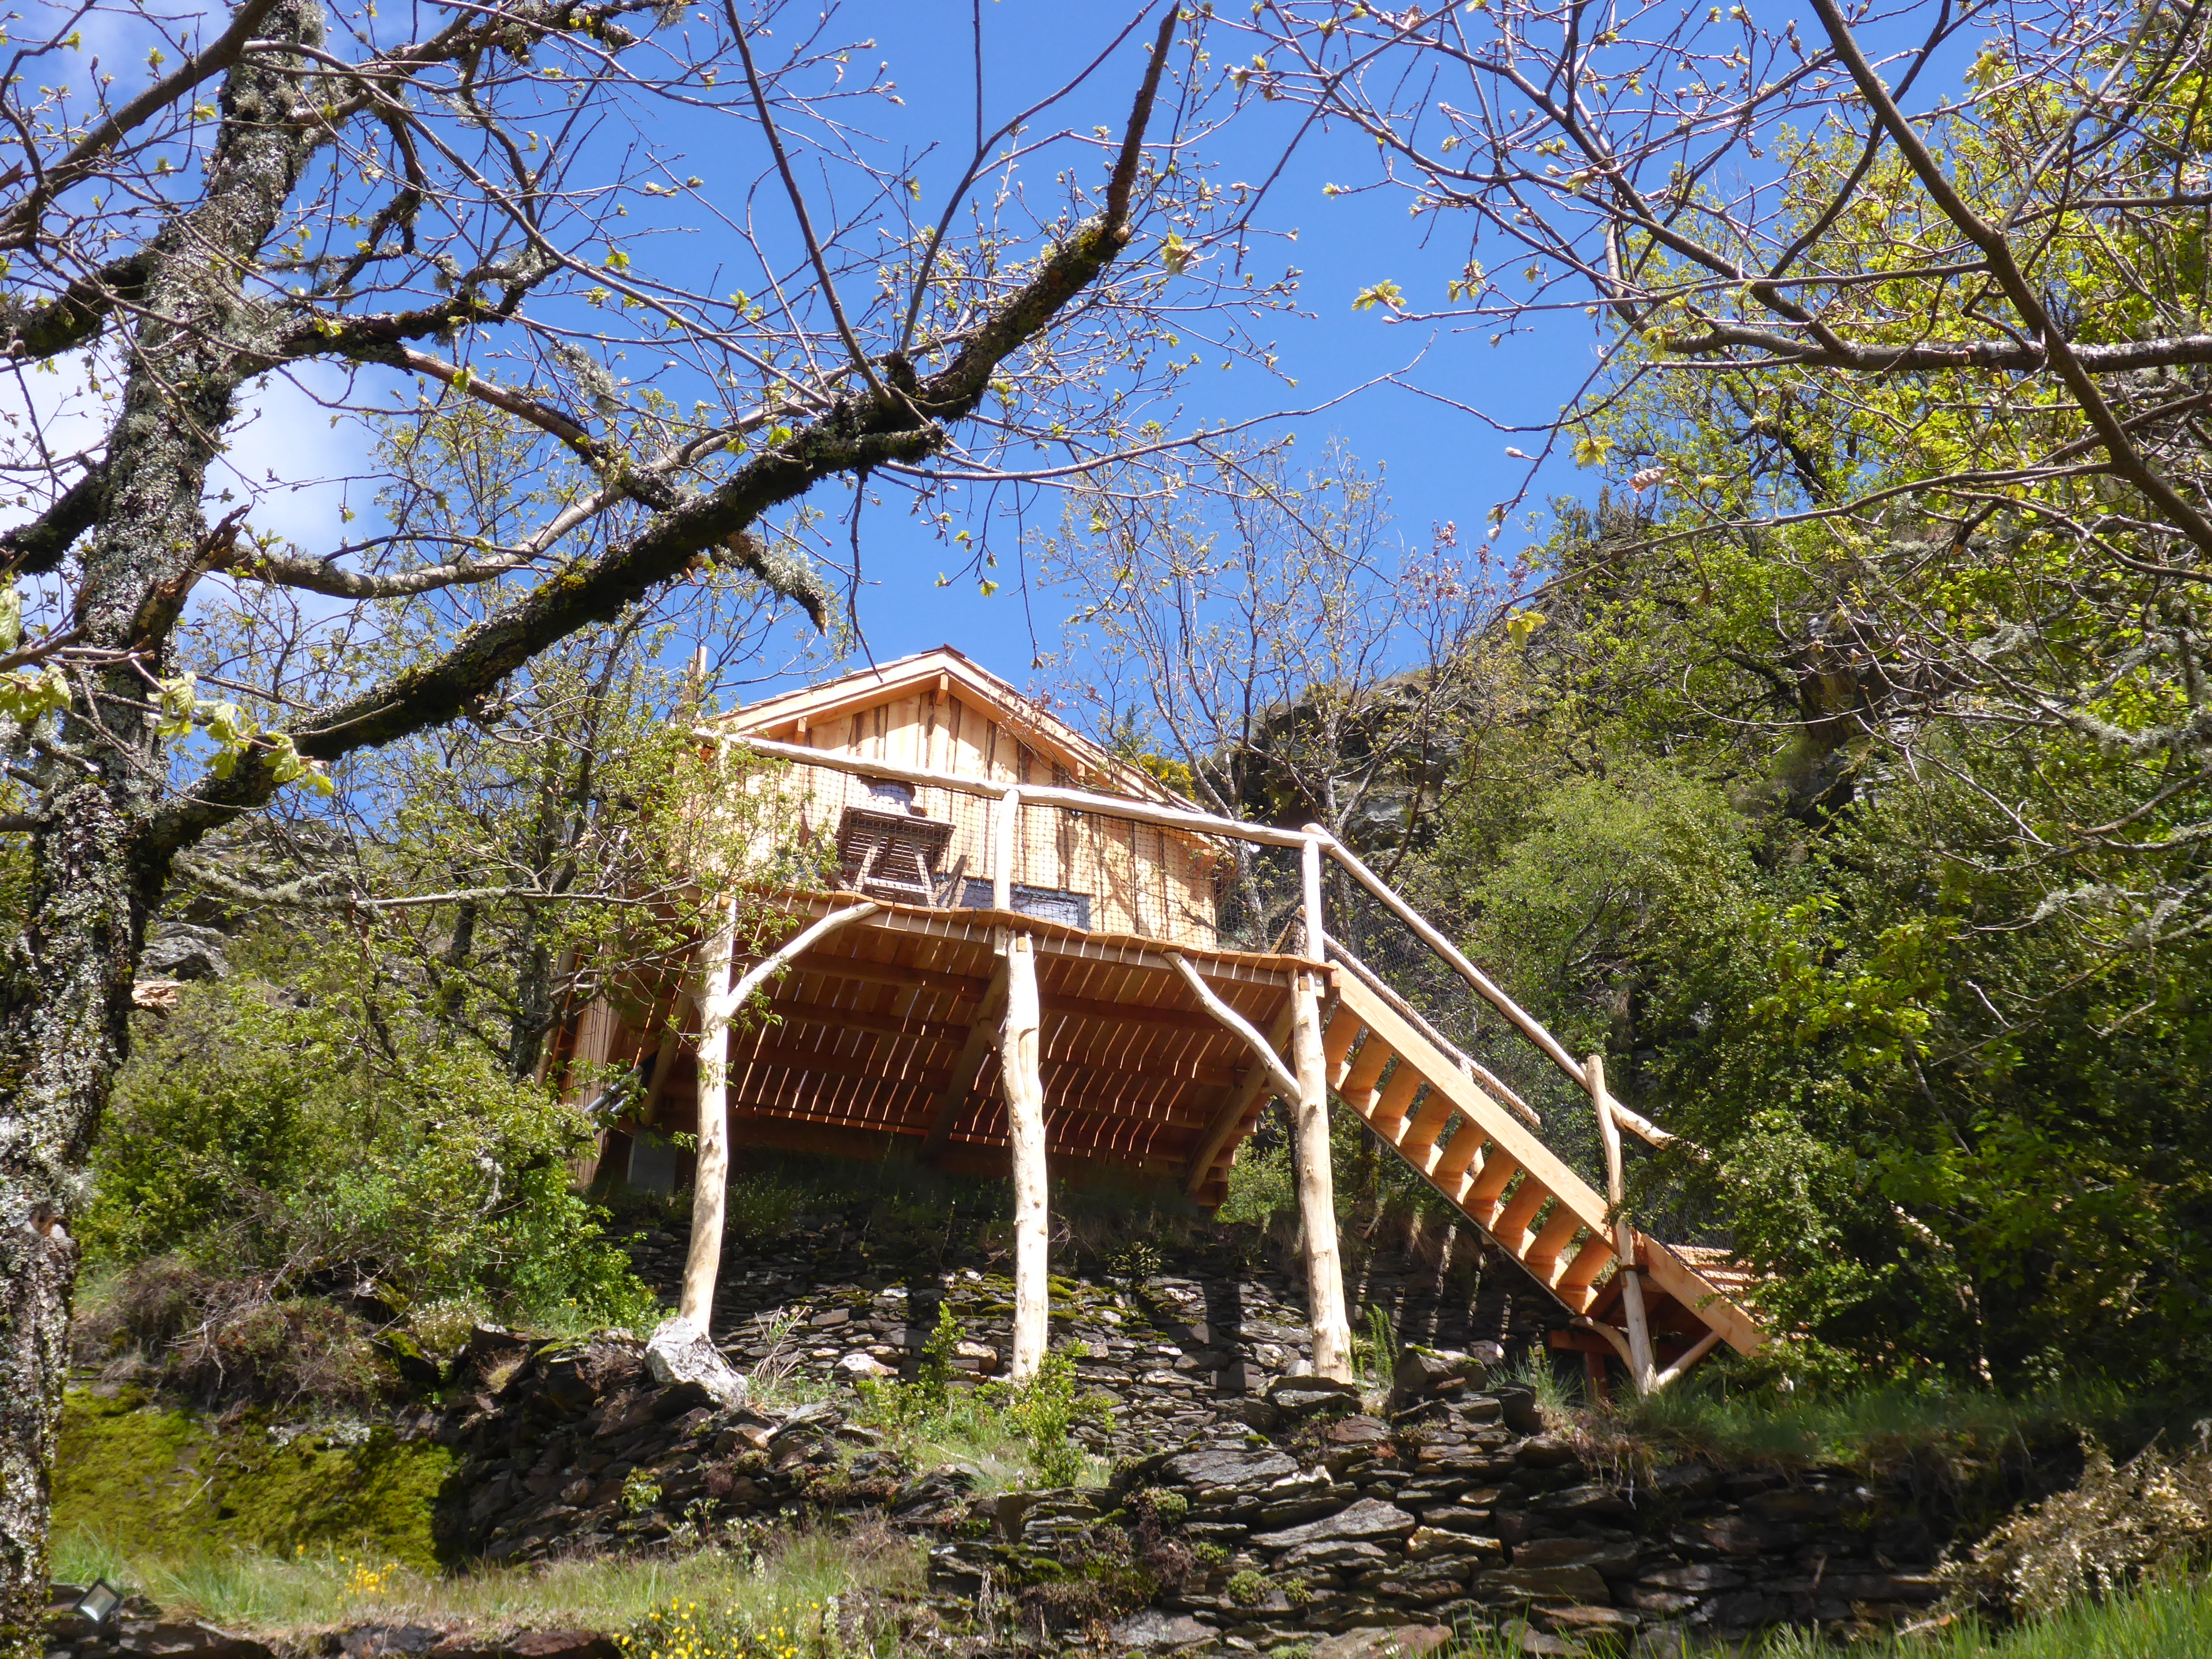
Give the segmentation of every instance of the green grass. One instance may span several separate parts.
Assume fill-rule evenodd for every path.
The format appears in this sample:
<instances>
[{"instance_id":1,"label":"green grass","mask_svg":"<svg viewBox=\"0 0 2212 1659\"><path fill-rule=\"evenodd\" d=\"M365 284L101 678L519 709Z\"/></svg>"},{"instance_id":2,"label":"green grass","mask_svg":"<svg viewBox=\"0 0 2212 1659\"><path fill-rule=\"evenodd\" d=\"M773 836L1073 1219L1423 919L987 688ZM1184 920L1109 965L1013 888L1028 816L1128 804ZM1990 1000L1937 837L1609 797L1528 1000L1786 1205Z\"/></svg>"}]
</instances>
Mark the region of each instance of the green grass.
<instances>
[{"instance_id":1,"label":"green grass","mask_svg":"<svg viewBox=\"0 0 2212 1659\"><path fill-rule=\"evenodd\" d=\"M1839 1645L1800 1629L1775 1631L1742 1650L1691 1643L1678 1650L1681 1659L1711 1659L1741 1651L1744 1659L2212 1659L2212 1583L2195 1579L2149 1584L2103 1603L2079 1605L2057 1616L1997 1631L1969 1619ZM1496 1631L1469 1626L1437 1659L1521 1659L1521 1628L1516 1626ZM1650 1659L1675 1659L1675 1650L1647 1649Z\"/></svg>"},{"instance_id":2,"label":"green grass","mask_svg":"<svg viewBox=\"0 0 2212 1659\"><path fill-rule=\"evenodd\" d=\"M709 1607L759 1628L797 1620L811 1607L861 1589L891 1594L919 1591L925 1565L921 1544L885 1529L863 1527L843 1531L744 1532L678 1556L584 1559L447 1576L339 1551L307 1549L284 1555L212 1546L173 1554L120 1550L82 1531L57 1539L54 1572L64 1582L85 1583L96 1576L146 1595L166 1610L261 1635L283 1637L369 1622L426 1622L503 1632L530 1628L628 1629L677 1603Z\"/></svg>"},{"instance_id":3,"label":"green grass","mask_svg":"<svg viewBox=\"0 0 2212 1659\"><path fill-rule=\"evenodd\" d=\"M2180 1423L2202 1415L2202 1406L2185 1410L2110 1389L2086 1388L2012 1398L1985 1392L1900 1387L1872 1388L1839 1395L1779 1394L1769 1384L1732 1390L1724 1372L1716 1370L1643 1400L1620 1398L1607 1407L1584 1413L1586 1427L1595 1438L1637 1443L1733 1462L1789 1465L1839 1463L1872 1470L1931 1455L1948 1462L1981 1465L2005 1447L2068 1442L2086 1429L2122 1445L2142 1443L2169 1415Z\"/></svg>"}]
</instances>

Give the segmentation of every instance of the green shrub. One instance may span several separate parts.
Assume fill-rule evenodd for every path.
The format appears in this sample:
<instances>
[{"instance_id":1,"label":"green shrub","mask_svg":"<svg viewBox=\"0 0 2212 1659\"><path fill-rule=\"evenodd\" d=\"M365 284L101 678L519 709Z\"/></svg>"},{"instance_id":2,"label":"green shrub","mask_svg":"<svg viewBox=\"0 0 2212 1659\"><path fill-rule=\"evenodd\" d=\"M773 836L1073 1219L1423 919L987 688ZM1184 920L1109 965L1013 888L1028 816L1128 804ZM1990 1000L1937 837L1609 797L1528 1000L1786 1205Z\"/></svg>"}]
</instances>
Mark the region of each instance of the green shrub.
<instances>
[{"instance_id":1,"label":"green shrub","mask_svg":"<svg viewBox=\"0 0 2212 1659\"><path fill-rule=\"evenodd\" d=\"M1268 1583L1258 1571L1248 1568L1231 1576L1227 1582L1225 1590L1230 1600L1237 1606L1246 1607L1257 1606L1266 1596Z\"/></svg>"},{"instance_id":2,"label":"green shrub","mask_svg":"<svg viewBox=\"0 0 2212 1659\"><path fill-rule=\"evenodd\" d=\"M1264 1227L1276 1212L1296 1208L1295 1182L1289 1145L1285 1141L1262 1148L1248 1140L1240 1149L1228 1175L1224 1200L1215 1214L1221 1223L1255 1223Z\"/></svg>"},{"instance_id":3,"label":"green shrub","mask_svg":"<svg viewBox=\"0 0 2212 1659\"><path fill-rule=\"evenodd\" d=\"M1097 1394L1080 1395L1075 1365L1086 1352L1081 1343L1074 1342L1049 1351L1043 1358L1035 1376L1022 1384L1005 1386L1003 1412L1009 1426L1028 1443L1030 1460L1040 1479L1051 1486L1072 1486L1082 1480L1086 1456L1070 1432L1076 1422L1097 1419L1110 1406L1110 1399Z\"/></svg>"},{"instance_id":4,"label":"green shrub","mask_svg":"<svg viewBox=\"0 0 2212 1659\"><path fill-rule=\"evenodd\" d=\"M652 1317L652 1299L601 1231L602 1215L574 1191L571 1164L594 1145L592 1124L538 1084L510 1079L483 1048L428 1038L392 1010L366 1022L356 1000L334 995L293 1006L259 985L236 981L187 988L176 1012L142 1030L137 1054L120 1076L94 1159L94 1194L82 1226L90 1259L113 1270L158 1260L185 1264L220 1281L256 1284L265 1303L308 1291L367 1285L394 1309L439 1308L446 1330L456 1302L538 1324L640 1323ZM170 1273L172 1287L191 1304L185 1275ZM172 1313L181 1323L198 1310L180 1304Z\"/></svg>"}]
</instances>

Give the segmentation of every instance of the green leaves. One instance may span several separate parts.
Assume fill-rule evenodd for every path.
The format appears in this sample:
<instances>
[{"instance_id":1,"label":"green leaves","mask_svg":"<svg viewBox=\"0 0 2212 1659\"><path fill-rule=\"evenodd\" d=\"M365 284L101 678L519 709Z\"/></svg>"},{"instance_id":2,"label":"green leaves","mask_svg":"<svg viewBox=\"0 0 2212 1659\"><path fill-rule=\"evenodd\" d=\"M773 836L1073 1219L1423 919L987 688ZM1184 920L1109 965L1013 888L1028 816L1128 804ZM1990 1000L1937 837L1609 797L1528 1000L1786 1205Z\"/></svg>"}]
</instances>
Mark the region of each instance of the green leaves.
<instances>
[{"instance_id":1,"label":"green leaves","mask_svg":"<svg viewBox=\"0 0 2212 1659\"><path fill-rule=\"evenodd\" d=\"M1359 290L1352 302L1354 311L1364 311L1381 306L1394 313L1402 310L1404 304L1403 291L1396 282L1386 279Z\"/></svg>"},{"instance_id":2,"label":"green leaves","mask_svg":"<svg viewBox=\"0 0 2212 1659\"><path fill-rule=\"evenodd\" d=\"M230 701L205 701L198 696L196 675L187 672L159 683L156 734L166 738L185 738L202 728L216 745L210 765L217 778L231 777L241 758L258 750L267 756L272 778L279 786L302 781L316 793L328 798L335 793L335 784L319 763L300 755L289 732L263 733L257 719Z\"/></svg>"},{"instance_id":3,"label":"green leaves","mask_svg":"<svg viewBox=\"0 0 2212 1659\"><path fill-rule=\"evenodd\" d=\"M67 679L58 666L50 666L35 674L20 672L0 675L0 714L14 718L21 725L30 725L46 714L69 708L71 694Z\"/></svg>"}]
</instances>

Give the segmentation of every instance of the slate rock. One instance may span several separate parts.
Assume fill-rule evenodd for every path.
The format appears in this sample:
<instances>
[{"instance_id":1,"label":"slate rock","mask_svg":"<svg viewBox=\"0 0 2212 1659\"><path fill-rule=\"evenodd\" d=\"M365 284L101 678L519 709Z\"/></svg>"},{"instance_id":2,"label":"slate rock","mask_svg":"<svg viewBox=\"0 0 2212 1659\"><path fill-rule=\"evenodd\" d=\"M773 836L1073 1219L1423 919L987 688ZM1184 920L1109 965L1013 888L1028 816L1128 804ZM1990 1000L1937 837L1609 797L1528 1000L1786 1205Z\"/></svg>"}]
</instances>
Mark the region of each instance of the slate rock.
<instances>
[{"instance_id":1,"label":"slate rock","mask_svg":"<svg viewBox=\"0 0 2212 1659\"><path fill-rule=\"evenodd\" d=\"M1347 1631L1316 1644L1310 1651L1309 1659L1416 1659L1447 1646L1452 1632L1443 1625L1408 1625Z\"/></svg>"},{"instance_id":2,"label":"slate rock","mask_svg":"<svg viewBox=\"0 0 2212 1659\"><path fill-rule=\"evenodd\" d=\"M1326 1540L1307 1543L1284 1553L1274 1564L1278 1572L1311 1571L1359 1572L1386 1568L1395 1564L1395 1558L1375 1542L1359 1540Z\"/></svg>"},{"instance_id":3,"label":"slate rock","mask_svg":"<svg viewBox=\"0 0 2212 1659\"><path fill-rule=\"evenodd\" d=\"M1608 1603L1609 1595L1604 1578L1590 1567L1563 1566L1522 1568L1510 1566L1476 1573L1473 1586L1476 1595L1509 1600L1546 1600Z\"/></svg>"},{"instance_id":4,"label":"slate rock","mask_svg":"<svg viewBox=\"0 0 2212 1659\"><path fill-rule=\"evenodd\" d=\"M1299 1465L1277 1450L1202 1449L1182 1453L1170 1457L1160 1468L1160 1474L1165 1483L1205 1490L1226 1488L1258 1490L1299 1472Z\"/></svg>"},{"instance_id":5,"label":"slate rock","mask_svg":"<svg viewBox=\"0 0 2212 1659\"><path fill-rule=\"evenodd\" d=\"M153 1619L124 1619L112 1644L116 1651L127 1656L144 1656L146 1659L173 1659L187 1655L191 1659L272 1659L270 1649L258 1641L198 1621Z\"/></svg>"},{"instance_id":6,"label":"slate rock","mask_svg":"<svg viewBox=\"0 0 2212 1659\"><path fill-rule=\"evenodd\" d=\"M1212 1640L1215 1632L1187 1614L1172 1614L1155 1609L1146 1609L1121 1621L1110 1628L1112 1639L1121 1646L1145 1650L1165 1650Z\"/></svg>"},{"instance_id":7,"label":"slate rock","mask_svg":"<svg viewBox=\"0 0 2212 1659\"><path fill-rule=\"evenodd\" d=\"M684 1389L688 1395L702 1395L720 1407L732 1407L743 1401L746 1392L746 1380L732 1370L702 1330L680 1317L667 1320L656 1330L646 1346L646 1364L654 1380L665 1387Z\"/></svg>"},{"instance_id":8,"label":"slate rock","mask_svg":"<svg viewBox=\"0 0 2212 1659\"><path fill-rule=\"evenodd\" d=\"M1642 1553L1633 1540L1606 1540L1574 1537L1534 1540L1514 1549L1511 1565L1522 1567L1554 1566L1588 1566L1603 1574L1618 1577L1633 1571Z\"/></svg>"},{"instance_id":9,"label":"slate rock","mask_svg":"<svg viewBox=\"0 0 2212 1659\"><path fill-rule=\"evenodd\" d=\"M231 969L223 949L226 939L213 929L182 923L167 923L143 948L138 970L139 978L185 981L211 981L227 978Z\"/></svg>"},{"instance_id":10,"label":"slate rock","mask_svg":"<svg viewBox=\"0 0 2212 1659\"><path fill-rule=\"evenodd\" d=\"M1389 1503L1364 1498L1334 1514L1278 1532L1256 1534L1254 1542L1270 1550L1286 1550L1316 1542L1401 1538L1413 1532L1418 1524L1415 1516Z\"/></svg>"},{"instance_id":11,"label":"slate rock","mask_svg":"<svg viewBox=\"0 0 2212 1659\"><path fill-rule=\"evenodd\" d=\"M439 1644L445 1633L441 1628L429 1626L377 1624L360 1626L338 1633L337 1650L349 1659L380 1659L383 1656L409 1656L409 1659L428 1654Z\"/></svg>"},{"instance_id":12,"label":"slate rock","mask_svg":"<svg viewBox=\"0 0 2212 1659\"><path fill-rule=\"evenodd\" d=\"M1583 1484L1542 1494L1530 1502L1530 1510L1553 1522L1566 1520L1627 1519L1633 1515L1632 1506L1614 1489L1600 1484Z\"/></svg>"}]
</instances>

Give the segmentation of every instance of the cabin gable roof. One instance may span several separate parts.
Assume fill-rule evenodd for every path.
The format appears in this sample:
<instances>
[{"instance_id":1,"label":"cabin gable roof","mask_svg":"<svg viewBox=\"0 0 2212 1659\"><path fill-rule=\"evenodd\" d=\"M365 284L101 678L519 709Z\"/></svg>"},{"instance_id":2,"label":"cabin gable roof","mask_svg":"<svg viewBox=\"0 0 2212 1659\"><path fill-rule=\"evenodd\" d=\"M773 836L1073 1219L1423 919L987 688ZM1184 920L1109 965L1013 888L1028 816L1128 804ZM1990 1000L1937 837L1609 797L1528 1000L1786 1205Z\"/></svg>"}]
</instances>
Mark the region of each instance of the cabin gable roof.
<instances>
[{"instance_id":1,"label":"cabin gable roof","mask_svg":"<svg viewBox=\"0 0 2212 1659\"><path fill-rule=\"evenodd\" d=\"M934 691L950 691L970 707L976 707L1071 774L1076 785L1186 808L1193 804L1142 769L1108 751L952 647L946 645L773 696L706 722L742 735L804 744L806 732L829 721Z\"/></svg>"}]
</instances>

